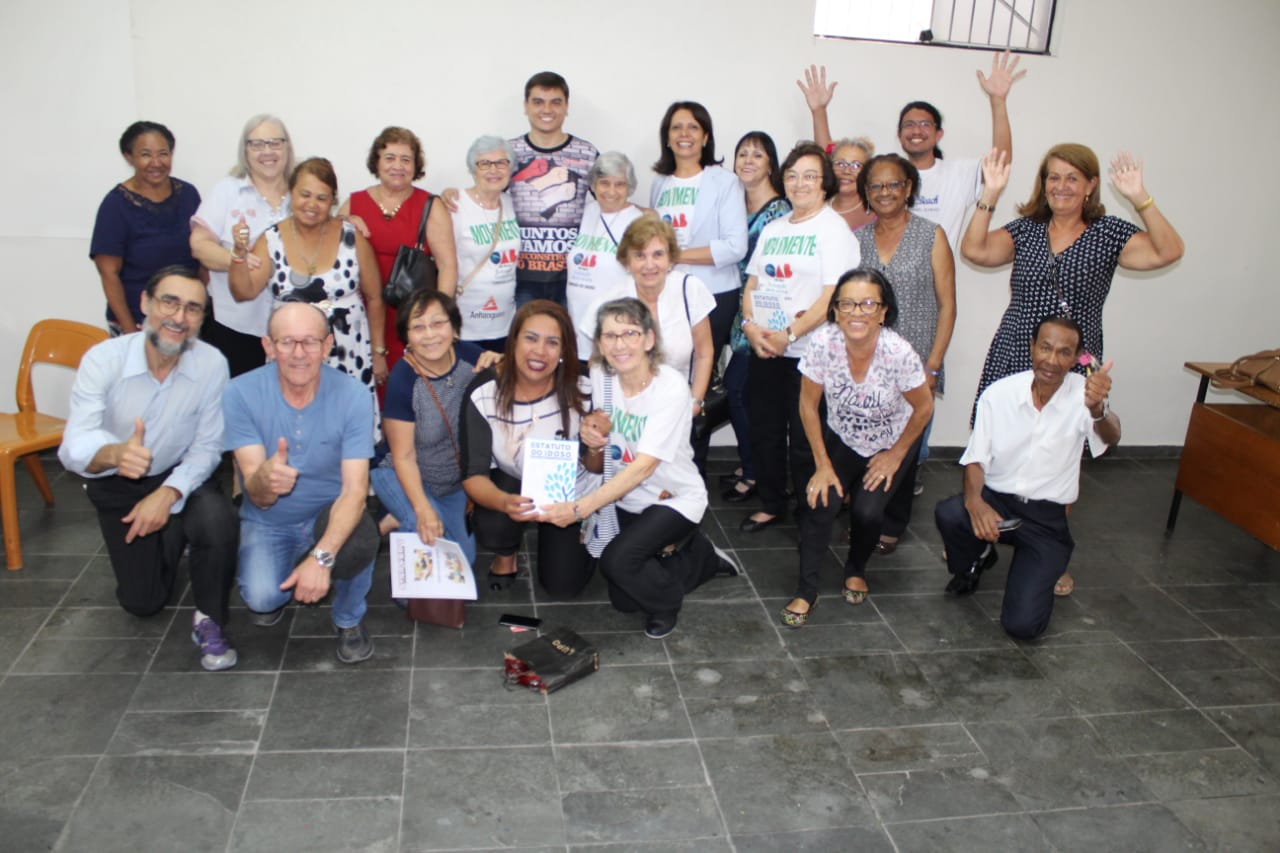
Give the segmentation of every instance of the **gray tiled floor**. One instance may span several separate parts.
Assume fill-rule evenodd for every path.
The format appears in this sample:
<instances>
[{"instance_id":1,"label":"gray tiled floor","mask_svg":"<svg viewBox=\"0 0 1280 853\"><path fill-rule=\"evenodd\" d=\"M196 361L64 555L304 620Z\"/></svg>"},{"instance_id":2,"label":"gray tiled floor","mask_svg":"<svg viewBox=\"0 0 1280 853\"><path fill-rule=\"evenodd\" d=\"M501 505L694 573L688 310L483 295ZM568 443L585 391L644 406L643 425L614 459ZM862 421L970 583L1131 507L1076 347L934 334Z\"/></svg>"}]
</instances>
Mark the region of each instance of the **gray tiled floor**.
<instances>
[{"instance_id":1,"label":"gray tiled floor","mask_svg":"<svg viewBox=\"0 0 1280 853\"><path fill-rule=\"evenodd\" d=\"M149 621L120 611L92 516L76 482L51 464L59 505L46 511L20 471L26 569L0 575L0 848L7 850L349 850L932 851L1280 850L1280 556L1188 501L1175 536L1162 535L1175 462L1120 457L1086 465L1082 500L1073 513L1078 590L1057 605L1048 636L1033 644L1010 641L996 624L1007 553L972 599L948 600L931 506L959 484L955 466L931 462L926 493L898 553L872 561L870 601L856 609L827 594L808 628L789 632L775 618L795 582L795 528L781 525L752 537L735 529L744 511L715 504L706 529L746 563L748 577L711 583L690 596L676 634L658 643L642 637L638 617L614 613L597 578L579 602L547 603L527 580L471 606L464 632L410 625L379 591L367 620L379 647L375 659L350 669L335 662L324 609L292 609L274 629L253 628L236 608L231 629L242 660L233 672L203 674L188 638L189 600ZM602 671L549 699L499 686L501 651L521 639L495 624L504 610L530 612L590 635L601 647ZM836 543L825 583L837 589L841 546Z\"/></svg>"}]
</instances>

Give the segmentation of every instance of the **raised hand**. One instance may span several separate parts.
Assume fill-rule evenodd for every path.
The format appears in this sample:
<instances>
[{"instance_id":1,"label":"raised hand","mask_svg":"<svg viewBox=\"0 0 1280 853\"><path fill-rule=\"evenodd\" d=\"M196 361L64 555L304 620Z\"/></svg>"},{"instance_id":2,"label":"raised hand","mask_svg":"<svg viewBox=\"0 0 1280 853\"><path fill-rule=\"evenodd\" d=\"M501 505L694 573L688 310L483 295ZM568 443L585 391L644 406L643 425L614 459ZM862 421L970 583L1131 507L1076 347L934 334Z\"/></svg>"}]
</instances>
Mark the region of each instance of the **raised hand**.
<instances>
[{"instance_id":1,"label":"raised hand","mask_svg":"<svg viewBox=\"0 0 1280 853\"><path fill-rule=\"evenodd\" d=\"M1112 379L1109 374L1113 364L1113 360L1107 360L1100 368L1091 372L1087 377L1084 392L1084 399L1085 405L1091 412L1095 412L1102 404L1109 394L1112 384Z\"/></svg>"},{"instance_id":2,"label":"raised hand","mask_svg":"<svg viewBox=\"0 0 1280 853\"><path fill-rule=\"evenodd\" d=\"M994 99L1005 99L1014 83L1027 74L1026 70L1015 73L1019 62L1020 57L1014 55L1007 49L1004 53L993 55L991 72L989 76L984 75L980 69L976 73L981 87L988 96Z\"/></svg>"},{"instance_id":3,"label":"raised hand","mask_svg":"<svg viewBox=\"0 0 1280 853\"><path fill-rule=\"evenodd\" d=\"M838 82L832 81L828 86L825 66L811 65L804 73L804 81L796 80L797 85L805 96L808 107L811 112L827 108L832 98Z\"/></svg>"},{"instance_id":4,"label":"raised hand","mask_svg":"<svg viewBox=\"0 0 1280 853\"><path fill-rule=\"evenodd\" d=\"M288 465L288 441L283 437L279 437L277 451L263 464L268 466L267 475L268 487L272 494L279 496L287 495L291 492L296 484L298 473L297 469Z\"/></svg>"},{"instance_id":5,"label":"raised hand","mask_svg":"<svg viewBox=\"0 0 1280 853\"><path fill-rule=\"evenodd\" d=\"M120 447L119 461L116 466L118 475L131 479L139 479L147 475L152 459L151 451L144 446L145 428L141 418L136 418L134 431L126 442Z\"/></svg>"},{"instance_id":6,"label":"raised hand","mask_svg":"<svg viewBox=\"0 0 1280 853\"><path fill-rule=\"evenodd\" d=\"M984 185L983 196L984 203L993 204L1004 190L1008 183L1011 169L1011 163L1007 152L993 147L982 159L981 164ZM995 197L988 199L989 194Z\"/></svg>"},{"instance_id":7,"label":"raised hand","mask_svg":"<svg viewBox=\"0 0 1280 853\"><path fill-rule=\"evenodd\" d=\"M1134 205L1140 204L1147 199L1148 195L1143 182L1143 165L1142 161L1133 157L1129 152L1121 151L1110 163L1110 177L1117 190Z\"/></svg>"}]
</instances>

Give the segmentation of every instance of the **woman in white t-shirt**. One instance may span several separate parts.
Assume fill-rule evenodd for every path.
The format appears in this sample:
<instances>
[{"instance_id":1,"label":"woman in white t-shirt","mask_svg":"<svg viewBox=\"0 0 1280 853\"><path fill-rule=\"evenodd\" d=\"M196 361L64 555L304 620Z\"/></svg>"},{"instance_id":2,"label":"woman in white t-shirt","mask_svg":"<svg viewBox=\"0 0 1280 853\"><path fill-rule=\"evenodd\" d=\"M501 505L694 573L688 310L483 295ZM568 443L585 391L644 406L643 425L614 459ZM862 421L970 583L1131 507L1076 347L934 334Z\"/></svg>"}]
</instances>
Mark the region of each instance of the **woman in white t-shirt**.
<instances>
[{"instance_id":1,"label":"woman in white t-shirt","mask_svg":"<svg viewBox=\"0 0 1280 853\"><path fill-rule=\"evenodd\" d=\"M714 132L709 111L700 103L682 100L669 105L660 125L661 155L653 167L658 176L651 187L650 206L674 228L680 250L680 271L695 274L703 280L716 302L710 323L715 354L728 342L730 329L739 306L740 284L736 267L747 251L747 225L743 189L736 176L716 159Z\"/></svg>"},{"instance_id":2,"label":"woman in white t-shirt","mask_svg":"<svg viewBox=\"0 0 1280 853\"><path fill-rule=\"evenodd\" d=\"M510 181L515 155L509 143L498 136L480 136L468 149L466 160L475 183L458 195L458 208L452 218L457 258L458 285L454 296L463 319L462 338L494 352L502 352L515 311L516 272L520 247L520 231L509 194L504 192Z\"/></svg>"},{"instance_id":3,"label":"woman in white t-shirt","mask_svg":"<svg viewBox=\"0 0 1280 853\"><path fill-rule=\"evenodd\" d=\"M605 455L601 487L572 501L543 506L547 521L567 528L599 512L587 548L599 557L600 571L608 582L610 600L619 611L646 613L646 636L659 640L674 631L684 595L716 575L735 576L741 572L732 557L716 548L697 528L708 504L705 484L694 463L690 437L692 410L687 381L663 360L657 323L642 301L627 297L604 303L599 310L591 374L593 413L583 419L581 437L589 461Z\"/></svg>"},{"instance_id":4,"label":"woman in white t-shirt","mask_svg":"<svg viewBox=\"0 0 1280 853\"><path fill-rule=\"evenodd\" d=\"M578 334L579 354L584 361L590 357L595 318L592 311L603 297L609 297L627 278L627 270L616 258L619 239L631 223L649 210L633 203L628 199L638 186L634 168L626 155L616 151L607 151L597 157L588 174L588 180L593 197L588 197L576 240L566 255L566 296L567 306Z\"/></svg>"},{"instance_id":5,"label":"woman in white t-shirt","mask_svg":"<svg viewBox=\"0 0 1280 853\"><path fill-rule=\"evenodd\" d=\"M752 454L762 508L742 521L740 529L753 533L773 523L787 510L786 475L789 460L794 491L799 496L813 471L813 459L799 415L800 379L797 369L811 333L826 321L828 301L841 274L860 265L859 243L842 218L825 203L839 187L832 165L821 148L809 142L795 146L782 165L784 188L792 208L791 215L772 220L760 234L747 269L748 279L743 293L742 326L752 350L747 386L751 425ZM797 515L803 514L804 502L798 502Z\"/></svg>"},{"instance_id":6,"label":"woman in white t-shirt","mask_svg":"<svg viewBox=\"0 0 1280 853\"><path fill-rule=\"evenodd\" d=\"M792 627L804 626L817 600L820 568L829 557L830 532L846 493L850 494L850 544L845 563L842 595L849 604L862 604L868 593L864 568L877 542L886 507L898 489L913 487L906 476L918 451L923 430L932 415L932 394L919 356L909 342L892 330L899 308L892 288L881 272L859 268L842 275L827 310L828 323L814 332L798 368L803 377L799 412L813 453L814 468L802 491L808 510L800 519L800 573L796 596L781 610L782 624ZM826 422L821 421L819 402L826 399Z\"/></svg>"}]
</instances>

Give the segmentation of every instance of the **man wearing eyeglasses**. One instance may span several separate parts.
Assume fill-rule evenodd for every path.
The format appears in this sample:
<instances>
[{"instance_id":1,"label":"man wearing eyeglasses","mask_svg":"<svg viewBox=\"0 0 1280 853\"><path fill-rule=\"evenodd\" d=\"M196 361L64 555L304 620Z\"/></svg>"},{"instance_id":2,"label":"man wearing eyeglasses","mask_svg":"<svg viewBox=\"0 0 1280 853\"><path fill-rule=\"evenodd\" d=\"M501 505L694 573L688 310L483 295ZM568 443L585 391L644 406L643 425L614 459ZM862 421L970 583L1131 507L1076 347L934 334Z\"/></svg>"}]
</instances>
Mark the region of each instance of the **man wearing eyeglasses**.
<instances>
[{"instance_id":1,"label":"man wearing eyeglasses","mask_svg":"<svg viewBox=\"0 0 1280 853\"><path fill-rule=\"evenodd\" d=\"M142 296L143 330L102 342L85 353L76 376L59 458L67 469L87 478L86 493L95 508L117 582L116 597L126 611L142 618L156 614L171 600L183 548L190 547L188 567L195 606L192 635L204 670L221 670L234 666L238 656L223 634L228 618L228 598L234 576L238 530L234 510L212 475L221 458L223 433L222 393L229 375L225 359L214 347L196 339L208 307L206 288L192 269L166 266L151 277Z\"/></svg>"},{"instance_id":2,"label":"man wearing eyeglasses","mask_svg":"<svg viewBox=\"0 0 1280 853\"><path fill-rule=\"evenodd\" d=\"M913 212L940 225L946 234L953 253L957 255L966 213L980 198L982 176L979 159L944 159L939 145L944 135L941 111L926 101L911 101L900 110L897 132L902 151L920 173L920 185ZM1016 71L1020 59L1007 51L993 55L990 75L977 71L978 82L989 100L992 125L992 147L1005 151L1012 159L1012 135L1007 106L1007 97L1014 83L1027 73ZM826 111L838 83L827 83L825 66L812 66L804 72L805 82L797 81L811 112L815 141L824 146L832 141Z\"/></svg>"},{"instance_id":3,"label":"man wearing eyeglasses","mask_svg":"<svg viewBox=\"0 0 1280 853\"><path fill-rule=\"evenodd\" d=\"M285 301L274 308L263 343L269 363L232 380L225 391L226 449L233 451L242 477L245 497L241 509L239 589L256 625L268 627L279 623L291 598L305 605L321 602L333 587L332 619L337 633L337 658L352 665L371 657L375 647L363 623L379 539L376 525L366 511L369 480L369 458L373 455L372 400L364 383L324 364L335 341L322 305Z\"/></svg>"}]
</instances>

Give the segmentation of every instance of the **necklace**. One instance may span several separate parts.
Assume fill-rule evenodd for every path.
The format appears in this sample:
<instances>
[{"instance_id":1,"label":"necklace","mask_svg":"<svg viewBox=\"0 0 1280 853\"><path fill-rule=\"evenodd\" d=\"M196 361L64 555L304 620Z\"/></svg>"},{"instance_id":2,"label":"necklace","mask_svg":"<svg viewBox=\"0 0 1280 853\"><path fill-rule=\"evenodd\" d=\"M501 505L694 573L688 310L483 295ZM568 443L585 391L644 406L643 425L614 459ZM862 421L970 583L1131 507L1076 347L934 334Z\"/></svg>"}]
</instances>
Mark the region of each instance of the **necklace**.
<instances>
[{"instance_id":1,"label":"necklace","mask_svg":"<svg viewBox=\"0 0 1280 853\"><path fill-rule=\"evenodd\" d=\"M444 370L434 373L427 369L425 365L422 366L422 372L427 379L434 380L444 378L447 374L446 387L450 388L454 388L454 381L453 370L456 365L456 353L454 349L450 347L449 354L449 364ZM417 361L416 355L414 360Z\"/></svg>"},{"instance_id":2,"label":"necklace","mask_svg":"<svg viewBox=\"0 0 1280 853\"><path fill-rule=\"evenodd\" d=\"M634 397L642 393L648 388L656 374L649 372L642 385L633 392L629 392L623 382L622 376L618 374L619 387L621 388L625 396L630 397Z\"/></svg>"},{"instance_id":3,"label":"necklace","mask_svg":"<svg viewBox=\"0 0 1280 853\"><path fill-rule=\"evenodd\" d=\"M483 209L488 210L500 209L501 205L500 199L492 203L486 203L481 197L478 191L474 188L469 188L467 192L474 202Z\"/></svg>"},{"instance_id":4,"label":"necklace","mask_svg":"<svg viewBox=\"0 0 1280 853\"><path fill-rule=\"evenodd\" d=\"M314 276L317 266L316 259L320 249L317 247L309 257L304 251L305 245L297 228L295 220L290 219L290 225L295 241L298 245L300 257L307 266L307 277ZM318 242L322 245L327 232L329 221L328 220L321 226L320 235Z\"/></svg>"},{"instance_id":5,"label":"necklace","mask_svg":"<svg viewBox=\"0 0 1280 853\"><path fill-rule=\"evenodd\" d=\"M392 210L388 210L371 189L369 193L385 219L389 221L393 219L406 201L412 196L412 189L409 195L399 201ZM381 195L385 192L379 188L377 193Z\"/></svg>"},{"instance_id":6,"label":"necklace","mask_svg":"<svg viewBox=\"0 0 1280 853\"><path fill-rule=\"evenodd\" d=\"M820 205L812 212L798 217L794 211L789 220L791 224L798 224L809 220L817 216L822 210L822 206Z\"/></svg>"},{"instance_id":7,"label":"necklace","mask_svg":"<svg viewBox=\"0 0 1280 853\"><path fill-rule=\"evenodd\" d=\"M858 209L862 202L857 202L845 209L841 209L835 206L834 198L830 204L832 210L837 214L844 215L852 212Z\"/></svg>"}]
</instances>

